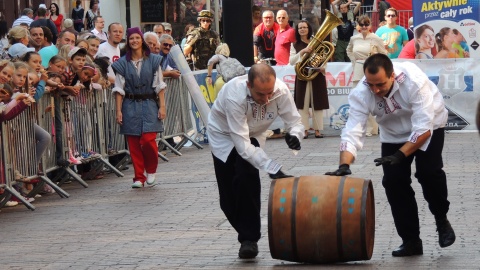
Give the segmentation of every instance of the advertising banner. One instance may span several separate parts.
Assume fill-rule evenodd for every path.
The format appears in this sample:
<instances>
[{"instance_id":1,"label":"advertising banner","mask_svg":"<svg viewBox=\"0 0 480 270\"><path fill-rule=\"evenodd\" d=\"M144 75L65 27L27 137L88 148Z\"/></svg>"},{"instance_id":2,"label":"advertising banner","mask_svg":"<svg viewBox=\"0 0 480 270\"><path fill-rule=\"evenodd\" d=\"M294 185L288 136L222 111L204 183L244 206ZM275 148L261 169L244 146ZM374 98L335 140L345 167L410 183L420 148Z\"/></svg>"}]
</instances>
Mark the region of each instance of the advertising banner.
<instances>
[{"instance_id":1,"label":"advertising banner","mask_svg":"<svg viewBox=\"0 0 480 270\"><path fill-rule=\"evenodd\" d=\"M430 80L434 82L438 87L444 98L445 105L449 112L449 116L446 126L446 130L476 130L475 121L476 109L477 103L480 98L480 80L475 78L474 74L480 74L480 66L475 63L476 59L465 58L467 59L444 59L422 60L407 60L414 63L427 74ZM348 118L349 109L348 96L351 90L352 80L352 65L348 63L332 62L327 65L326 75L329 104L330 108L324 111L324 129L323 133L327 135L333 135L340 134ZM213 86L207 86L205 82L206 74L205 70L194 72L196 80L209 106L213 105L215 94L214 96ZM294 89L295 71L293 66L274 66L278 78L284 81L293 94ZM204 126L200 119L199 115L194 105L193 109L198 131ZM271 129L280 128L284 128L280 118L272 124ZM216 75L215 70L212 74L213 81ZM396 59L397 62L406 61L401 59Z\"/></svg>"},{"instance_id":2,"label":"advertising banner","mask_svg":"<svg viewBox=\"0 0 480 270\"><path fill-rule=\"evenodd\" d=\"M441 1L435 0L417 0L413 1L413 13L415 29L414 32L416 43L416 59L461 58L480 58L480 50L477 50L479 46L478 39L480 9L479 8L479 0L445 0Z\"/></svg>"}]
</instances>

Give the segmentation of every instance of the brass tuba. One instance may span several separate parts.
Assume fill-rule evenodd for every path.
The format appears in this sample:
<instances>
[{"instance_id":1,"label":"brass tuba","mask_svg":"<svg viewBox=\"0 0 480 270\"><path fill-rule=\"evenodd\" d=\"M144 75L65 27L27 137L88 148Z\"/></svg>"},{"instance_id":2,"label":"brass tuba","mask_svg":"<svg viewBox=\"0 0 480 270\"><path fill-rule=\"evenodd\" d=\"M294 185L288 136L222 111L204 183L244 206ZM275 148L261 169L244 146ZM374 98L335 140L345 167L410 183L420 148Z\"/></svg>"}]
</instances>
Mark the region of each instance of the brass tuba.
<instances>
[{"instance_id":1,"label":"brass tuba","mask_svg":"<svg viewBox=\"0 0 480 270\"><path fill-rule=\"evenodd\" d=\"M317 76L319 72L318 68L323 67L330 59L333 55L335 49L332 43L327 41L323 41L330 32L339 25L343 24L343 21L329 11L325 9L326 16L324 21L316 33L312 38L307 47L312 48L312 53L303 55L300 62L295 65L295 69L297 78L304 81L311 81Z\"/></svg>"}]
</instances>

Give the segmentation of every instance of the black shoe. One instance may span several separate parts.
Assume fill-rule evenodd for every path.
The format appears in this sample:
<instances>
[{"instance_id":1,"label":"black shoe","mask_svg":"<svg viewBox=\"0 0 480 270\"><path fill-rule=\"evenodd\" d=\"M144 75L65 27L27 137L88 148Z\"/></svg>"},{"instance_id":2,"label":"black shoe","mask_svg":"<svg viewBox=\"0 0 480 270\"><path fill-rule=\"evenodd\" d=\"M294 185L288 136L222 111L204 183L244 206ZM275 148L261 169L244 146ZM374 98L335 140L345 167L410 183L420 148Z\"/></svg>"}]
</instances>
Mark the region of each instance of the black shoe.
<instances>
[{"instance_id":1,"label":"black shoe","mask_svg":"<svg viewBox=\"0 0 480 270\"><path fill-rule=\"evenodd\" d=\"M392 252L392 256L397 257L401 257L419 255L423 255L423 247L421 238L416 240L410 240L405 242L399 247Z\"/></svg>"},{"instance_id":2,"label":"black shoe","mask_svg":"<svg viewBox=\"0 0 480 270\"><path fill-rule=\"evenodd\" d=\"M255 258L258 254L258 247L256 242L246 240L248 241L242 241L241 246L239 252L239 257L242 259L251 259Z\"/></svg>"},{"instance_id":3,"label":"black shoe","mask_svg":"<svg viewBox=\"0 0 480 270\"><path fill-rule=\"evenodd\" d=\"M447 247L451 245L455 242L456 237L453 229L452 228L450 223L446 217L445 218L437 219L436 220L437 229L439 237L439 244L441 248Z\"/></svg>"}]
</instances>

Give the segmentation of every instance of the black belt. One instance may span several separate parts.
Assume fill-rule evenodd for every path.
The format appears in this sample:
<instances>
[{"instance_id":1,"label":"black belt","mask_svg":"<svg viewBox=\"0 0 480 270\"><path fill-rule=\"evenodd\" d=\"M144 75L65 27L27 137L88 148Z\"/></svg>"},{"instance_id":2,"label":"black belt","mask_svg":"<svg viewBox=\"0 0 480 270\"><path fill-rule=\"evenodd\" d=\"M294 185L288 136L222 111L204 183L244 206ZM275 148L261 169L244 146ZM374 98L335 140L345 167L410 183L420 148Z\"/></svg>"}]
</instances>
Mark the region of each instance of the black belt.
<instances>
[{"instance_id":1,"label":"black belt","mask_svg":"<svg viewBox=\"0 0 480 270\"><path fill-rule=\"evenodd\" d=\"M126 95L125 93L125 98L135 100L146 100L151 99L156 100L158 96L157 95L156 93L144 94L132 94L127 93Z\"/></svg>"}]
</instances>

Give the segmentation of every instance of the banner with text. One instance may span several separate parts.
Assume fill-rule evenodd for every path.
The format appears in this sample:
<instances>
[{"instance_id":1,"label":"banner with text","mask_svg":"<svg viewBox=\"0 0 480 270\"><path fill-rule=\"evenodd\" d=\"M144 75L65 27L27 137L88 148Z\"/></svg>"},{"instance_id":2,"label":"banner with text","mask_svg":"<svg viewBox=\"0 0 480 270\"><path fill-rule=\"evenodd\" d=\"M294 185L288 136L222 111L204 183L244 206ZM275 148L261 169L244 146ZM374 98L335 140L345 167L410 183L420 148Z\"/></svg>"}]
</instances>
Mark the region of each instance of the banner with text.
<instances>
[{"instance_id":1,"label":"banner with text","mask_svg":"<svg viewBox=\"0 0 480 270\"><path fill-rule=\"evenodd\" d=\"M477 103L480 98L480 79L475 79L474 74L480 74L480 66L475 64L475 59L437 59L433 60L408 60L418 65L438 87L444 98L445 104L449 112L448 121L446 127L447 130L476 130L475 121L476 109ZM351 90L352 81L352 65L348 63L333 62L327 64L327 69L326 76L330 108L324 112L324 133L328 135L339 134L348 119L349 107L348 100L348 96ZM294 89L295 71L293 66L274 66L278 78L282 79L293 93ZM205 82L206 75L206 71L193 72L197 81L209 106L213 105L214 99L214 95L213 86L207 86ZM193 112L198 128L204 127L203 126L195 107L193 107ZM283 128L283 124L279 118L270 128ZM398 62L407 60L397 59Z\"/></svg>"},{"instance_id":2,"label":"banner with text","mask_svg":"<svg viewBox=\"0 0 480 270\"><path fill-rule=\"evenodd\" d=\"M416 59L449 58L480 58L479 44L477 41L480 28L479 19L480 13L479 4L480 0L445 0L441 1L435 0L417 0L413 2L413 12L415 31Z\"/></svg>"}]
</instances>

